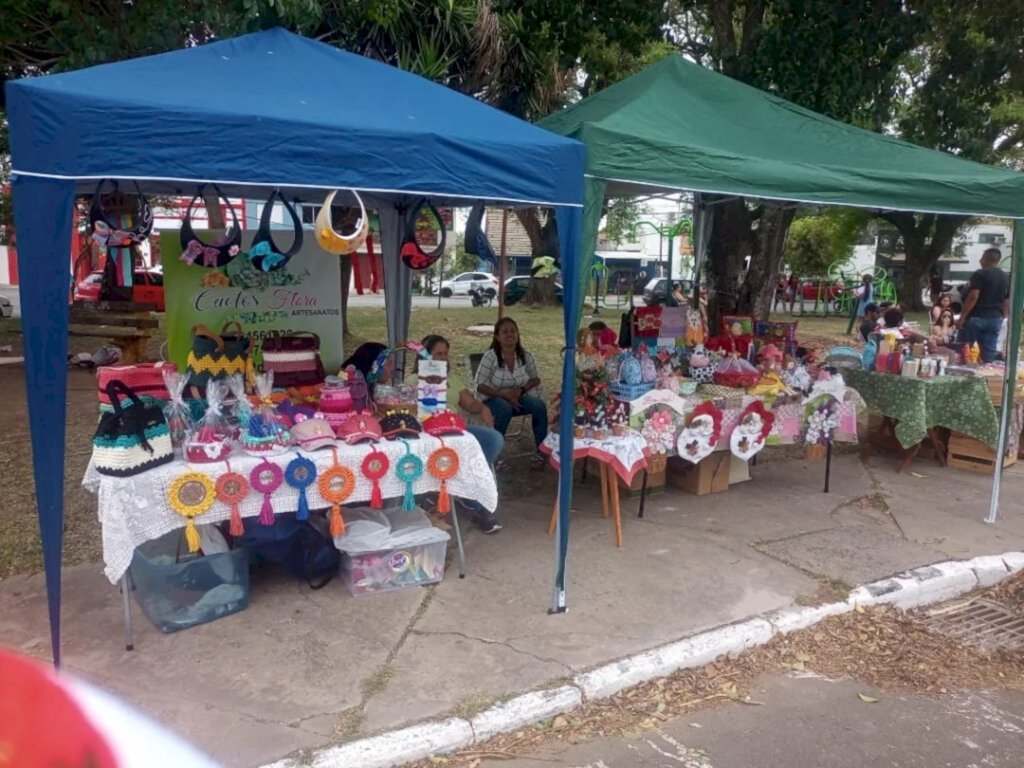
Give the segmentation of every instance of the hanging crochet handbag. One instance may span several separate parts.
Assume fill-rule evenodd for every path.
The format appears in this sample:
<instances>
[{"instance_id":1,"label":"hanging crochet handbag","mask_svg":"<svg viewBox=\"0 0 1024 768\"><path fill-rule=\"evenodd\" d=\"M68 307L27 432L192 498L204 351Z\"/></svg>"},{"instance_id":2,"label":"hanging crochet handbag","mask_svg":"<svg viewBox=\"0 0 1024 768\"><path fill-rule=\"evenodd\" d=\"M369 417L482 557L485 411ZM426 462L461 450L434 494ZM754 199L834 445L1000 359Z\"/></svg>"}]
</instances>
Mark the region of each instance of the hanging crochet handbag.
<instances>
[{"instance_id":1,"label":"hanging crochet handbag","mask_svg":"<svg viewBox=\"0 0 1024 768\"><path fill-rule=\"evenodd\" d=\"M229 322L224 325L219 335L204 325L194 326L191 331L192 341L187 360L186 373L189 378L189 385L198 388L202 393L210 379L223 379L234 374L246 376L251 342L238 322ZM234 328L238 333L228 333Z\"/></svg>"},{"instance_id":2,"label":"hanging crochet handbag","mask_svg":"<svg viewBox=\"0 0 1024 768\"><path fill-rule=\"evenodd\" d=\"M322 383L325 378L325 370L319 353L320 347L320 338L316 333L300 331L290 335L282 335L265 339L262 346L263 371L273 373L274 386L284 388L311 386Z\"/></svg>"},{"instance_id":3,"label":"hanging crochet handbag","mask_svg":"<svg viewBox=\"0 0 1024 768\"><path fill-rule=\"evenodd\" d=\"M107 384L107 395L114 411L102 414L93 441L92 463L100 474L124 477L138 474L159 465L172 462L174 455L170 433L161 408L155 405L146 405L132 389L119 380L113 380Z\"/></svg>"}]
</instances>

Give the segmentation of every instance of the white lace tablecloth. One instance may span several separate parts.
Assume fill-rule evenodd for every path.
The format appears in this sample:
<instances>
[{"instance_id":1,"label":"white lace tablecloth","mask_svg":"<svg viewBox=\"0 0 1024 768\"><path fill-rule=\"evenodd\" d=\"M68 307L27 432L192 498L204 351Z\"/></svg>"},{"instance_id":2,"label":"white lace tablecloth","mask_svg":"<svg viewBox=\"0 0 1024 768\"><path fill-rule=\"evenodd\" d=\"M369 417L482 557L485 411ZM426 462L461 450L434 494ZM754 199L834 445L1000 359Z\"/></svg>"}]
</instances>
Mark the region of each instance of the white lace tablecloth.
<instances>
[{"instance_id":1,"label":"white lace tablecloth","mask_svg":"<svg viewBox=\"0 0 1024 768\"><path fill-rule=\"evenodd\" d=\"M185 519L172 510L167 501L168 490L176 478L189 471L204 472L215 481L226 469L225 463L190 465L183 461L176 461L135 476L124 478L101 475L89 463L82 486L98 495L98 516L101 525L105 574L115 584L129 568L135 547L185 525ZM444 437L444 444L457 452L460 459L459 473L448 481L449 494L475 500L490 511L497 507L497 490L494 476L475 438L465 435ZM382 441L372 446L337 443L339 463L350 468L356 477L356 488L342 507L364 505L371 499L372 483L360 472L363 458L376 447L387 454L391 463L388 473L380 482L383 498L402 498L406 485L395 476L396 463L407 452L402 442ZM424 463L424 473L413 485L416 494L438 491L441 483L426 470L427 459L441 444L438 438L426 434L407 442ZM298 490L283 482L271 496L275 513L297 510ZM247 476L263 460L247 456L238 449L230 459L231 469ZM230 507L216 500L210 510L195 519L199 525L230 519ZM259 516L264 494L251 490L239 507L242 517ZM322 449L300 452L315 462L319 473L333 465L332 450ZM306 490L310 510L329 508L315 482ZM293 449L283 455L267 459L284 470L299 452Z\"/></svg>"},{"instance_id":2,"label":"white lace tablecloth","mask_svg":"<svg viewBox=\"0 0 1024 768\"><path fill-rule=\"evenodd\" d=\"M588 438L574 438L574 460L591 457L608 464L625 483L631 483L636 473L646 468L648 451L646 441L636 430L630 430L625 436L612 436L599 440ZM549 459L553 467L559 468L559 454L560 436L555 433L549 433L541 447L541 451L549 455Z\"/></svg>"}]
</instances>

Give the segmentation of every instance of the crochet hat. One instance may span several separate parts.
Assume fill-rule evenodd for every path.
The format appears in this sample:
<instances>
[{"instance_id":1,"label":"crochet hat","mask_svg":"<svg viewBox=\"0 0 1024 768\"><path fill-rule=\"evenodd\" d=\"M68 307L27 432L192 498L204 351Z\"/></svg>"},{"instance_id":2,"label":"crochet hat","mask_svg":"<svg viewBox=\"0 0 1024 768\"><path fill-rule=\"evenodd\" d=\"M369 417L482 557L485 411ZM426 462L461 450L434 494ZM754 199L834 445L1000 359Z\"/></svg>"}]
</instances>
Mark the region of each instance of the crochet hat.
<instances>
[{"instance_id":1,"label":"crochet hat","mask_svg":"<svg viewBox=\"0 0 1024 768\"><path fill-rule=\"evenodd\" d=\"M334 445L335 433L331 423L324 419L312 418L299 421L291 430L294 441L297 446L306 450L313 450Z\"/></svg>"},{"instance_id":2,"label":"crochet hat","mask_svg":"<svg viewBox=\"0 0 1024 768\"><path fill-rule=\"evenodd\" d=\"M423 421L423 429L429 434L434 436L449 435L455 434L456 435L462 434L466 428L465 422L459 415L449 411L434 414Z\"/></svg>"},{"instance_id":3,"label":"crochet hat","mask_svg":"<svg viewBox=\"0 0 1024 768\"><path fill-rule=\"evenodd\" d=\"M418 438L422 431L422 427L415 417L405 412L388 412L380 422L382 433L385 438L392 440L403 437L410 438Z\"/></svg>"},{"instance_id":4,"label":"crochet hat","mask_svg":"<svg viewBox=\"0 0 1024 768\"><path fill-rule=\"evenodd\" d=\"M347 444L351 445L365 441L376 441L382 438L382 424L371 414L365 411L360 413L351 415L339 425L337 432L339 439L343 439Z\"/></svg>"}]
</instances>

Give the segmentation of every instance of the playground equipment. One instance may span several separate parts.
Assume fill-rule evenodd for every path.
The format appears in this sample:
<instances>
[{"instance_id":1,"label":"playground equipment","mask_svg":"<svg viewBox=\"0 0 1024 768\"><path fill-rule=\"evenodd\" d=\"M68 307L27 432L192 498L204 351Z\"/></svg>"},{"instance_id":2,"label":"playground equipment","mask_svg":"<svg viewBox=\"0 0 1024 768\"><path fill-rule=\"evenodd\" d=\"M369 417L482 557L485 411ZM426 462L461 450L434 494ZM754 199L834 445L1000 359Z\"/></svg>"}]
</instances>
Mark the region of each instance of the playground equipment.
<instances>
[{"instance_id":1,"label":"playground equipment","mask_svg":"<svg viewBox=\"0 0 1024 768\"><path fill-rule=\"evenodd\" d=\"M897 291L886 268L876 265L866 270L857 270L852 262L848 259L830 264L825 277L811 278L818 283L810 293L806 289L806 281L802 281L798 288L796 300L799 304L799 312L794 302L793 314L818 314L820 306L825 316L836 314L842 316L854 316L858 300L854 292L862 283L862 275L871 274L873 278L874 294L874 301L878 303L889 301L895 303L898 299ZM808 302L814 302L808 311Z\"/></svg>"},{"instance_id":2,"label":"playground equipment","mask_svg":"<svg viewBox=\"0 0 1024 768\"><path fill-rule=\"evenodd\" d=\"M684 233L692 240L693 226L691 219L682 219L677 222L669 224L658 224L645 220L637 221L630 230L631 237L635 239L638 229L642 226L646 226L659 235L659 239L664 237L668 239L667 257L668 263L668 272L667 276L670 282L674 279L672 267L673 263L673 240ZM659 252L660 250L660 239L659 241Z\"/></svg>"}]
</instances>

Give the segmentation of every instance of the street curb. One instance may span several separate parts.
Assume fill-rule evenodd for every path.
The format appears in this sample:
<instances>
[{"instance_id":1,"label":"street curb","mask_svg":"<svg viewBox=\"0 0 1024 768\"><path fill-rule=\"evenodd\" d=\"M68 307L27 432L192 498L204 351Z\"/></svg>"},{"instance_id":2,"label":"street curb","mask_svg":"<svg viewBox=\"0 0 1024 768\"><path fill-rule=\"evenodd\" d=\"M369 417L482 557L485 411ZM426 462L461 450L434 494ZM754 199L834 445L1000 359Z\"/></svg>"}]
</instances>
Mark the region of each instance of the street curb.
<instances>
[{"instance_id":1,"label":"street curb","mask_svg":"<svg viewBox=\"0 0 1024 768\"><path fill-rule=\"evenodd\" d=\"M886 603L903 610L952 599L980 587L989 587L1024 569L1024 552L1009 552L1002 555L977 557L966 561L950 561L917 568L853 589L845 601L810 607L796 606L714 629L597 668L575 677L570 685L528 693L489 708L469 720L456 718L421 724L345 744L324 748L305 758L289 758L262 766L268 768L392 768L431 756L449 753L583 706L586 702L610 697L623 689L686 669L701 667L724 655L767 644L773 637L809 627L829 617L850 612L858 608Z\"/></svg>"},{"instance_id":2,"label":"street curb","mask_svg":"<svg viewBox=\"0 0 1024 768\"><path fill-rule=\"evenodd\" d=\"M607 698L624 689L643 682L670 674L678 670L703 666L724 654L740 652L749 648L767 643L774 635L773 627L767 620L758 618L732 625L728 625L603 666L574 678L574 682L582 691L587 700Z\"/></svg>"},{"instance_id":3,"label":"street curb","mask_svg":"<svg viewBox=\"0 0 1024 768\"><path fill-rule=\"evenodd\" d=\"M364 739L315 751L310 759L304 760L286 758L263 768L385 768L390 768L439 754L455 751L474 743L474 735L470 722L461 718L451 718L440 722L426 723Z\"/></svg>"},{"instance_id":4,"label":"street curb","mask_svg":"<svg viewBox=\"0 0 1024 768\"><path fill-rule=\"evenodd\" d=\"M567 685L562 687L524 694L484 711L472 718L471 723L476 743L484 742L501 733L512 731L583 706L583 696L580 689L572 685Z\"/></svg>"}]
</instances>

